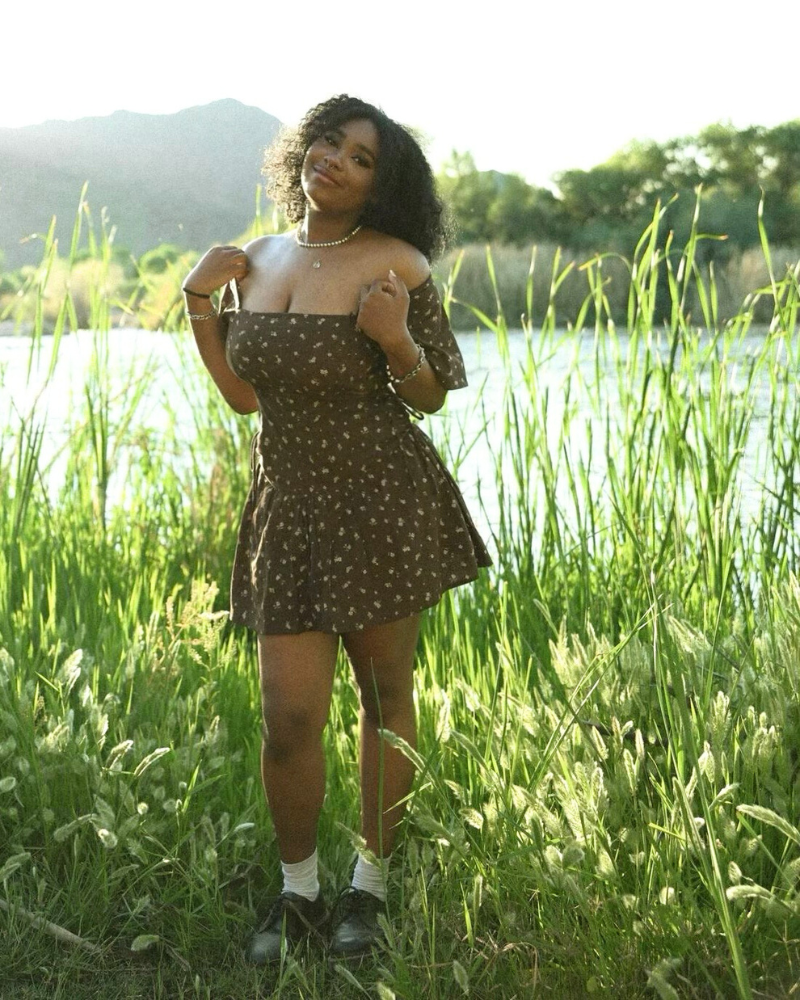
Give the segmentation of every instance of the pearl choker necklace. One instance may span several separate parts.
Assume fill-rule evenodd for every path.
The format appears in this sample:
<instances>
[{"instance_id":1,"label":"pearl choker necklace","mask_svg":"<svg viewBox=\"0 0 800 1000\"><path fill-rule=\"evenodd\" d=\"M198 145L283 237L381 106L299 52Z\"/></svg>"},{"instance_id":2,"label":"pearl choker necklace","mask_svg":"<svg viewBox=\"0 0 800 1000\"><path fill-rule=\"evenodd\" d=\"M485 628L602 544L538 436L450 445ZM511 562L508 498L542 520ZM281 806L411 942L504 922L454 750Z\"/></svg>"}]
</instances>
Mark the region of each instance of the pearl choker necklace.
<instances>
[{"instance_id":1,"label":"pearl choker necklace","mask_svg":"<svg viewBox=\"0 0 800 1000\"><path fill-rule=\"evenodd\" d=\"M299 229L295 231L295 238L297 245L303 248L312 249L325 248L338 246L343 244L355 236L361 230L362 225L358 224L352 231L342 238L332 241L309 242L301 239ZM316 269L321 268L321 261L319 258L314 260L312 266Z\"/></svg>"}]
</instances>

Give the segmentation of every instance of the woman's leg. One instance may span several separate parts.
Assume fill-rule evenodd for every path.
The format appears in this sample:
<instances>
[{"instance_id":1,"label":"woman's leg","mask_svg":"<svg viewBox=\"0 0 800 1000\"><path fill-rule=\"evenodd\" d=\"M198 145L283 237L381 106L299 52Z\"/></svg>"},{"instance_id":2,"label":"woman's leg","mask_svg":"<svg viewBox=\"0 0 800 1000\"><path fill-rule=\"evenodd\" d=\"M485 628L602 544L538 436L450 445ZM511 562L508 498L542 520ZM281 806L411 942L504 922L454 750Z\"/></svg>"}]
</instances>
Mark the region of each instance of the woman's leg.
<instances>
[{"instance_id":1,"label":"woman's leg","mask_svg":"<svg viewBox=\"0 0 800 1000\"><path fill-rule=\"evenodd\" d=\"M404 809L404 800L410 791L414 774L413 765L402 752L391 747L379 737L378 730L382 727L396 733L412 747L416 747L416 722L413 695L413 667L421 616L417 614L402 620L347 634L342 638L360 690L361 703L360 726L361 743L360 750L362 832L369 850L379 857L386 857L390 854Z\"/></svg>"},{"instance_id":2,"label":"woman's leg","mask_svg":"<svg viewBox=\"0 0 800 1000\"><path fill-rule=\"evenodd\" d=\"M261 766L263 786L275 828L281 861L295 864L306 859L315 851L318 820L325 794L325 766L322 744L322 734L328 718L338 645L338 636L319 632L308 632L295 635L259 635L259 650L263 727Z\"/></svg>"}]
</instances>

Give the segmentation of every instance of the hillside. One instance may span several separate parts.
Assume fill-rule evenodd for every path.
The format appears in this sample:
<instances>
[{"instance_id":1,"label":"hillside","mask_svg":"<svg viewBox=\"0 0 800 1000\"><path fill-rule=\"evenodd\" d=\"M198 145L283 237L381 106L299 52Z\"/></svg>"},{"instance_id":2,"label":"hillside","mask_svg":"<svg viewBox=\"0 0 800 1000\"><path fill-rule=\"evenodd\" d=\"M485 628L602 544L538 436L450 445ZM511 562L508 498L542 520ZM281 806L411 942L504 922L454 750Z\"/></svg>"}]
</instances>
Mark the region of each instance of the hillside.
<instances>
[{"instance_id":1,"label":"hillside","mask_svg":"<svg viewBox=\"0 0 800 1000\"><path fill-rule=\"evenodd\" d=\"M96 220L104 206L119 232L118 242L137 255L165 241L192 249L232 239L252 221L264 147L274 138L280 121L259 109L228 99L166 115L149 115L120 111L106 117L87 118L72 122L50 121L29 127L0 129L0 249L3 267L11 269L40 260L41 248L38 241L21 242L30 234L47 230L52 215L57 215L57 235L62 246L69 241L83 182L89 181L88 200Z\"/></svg>"}]
</instances>

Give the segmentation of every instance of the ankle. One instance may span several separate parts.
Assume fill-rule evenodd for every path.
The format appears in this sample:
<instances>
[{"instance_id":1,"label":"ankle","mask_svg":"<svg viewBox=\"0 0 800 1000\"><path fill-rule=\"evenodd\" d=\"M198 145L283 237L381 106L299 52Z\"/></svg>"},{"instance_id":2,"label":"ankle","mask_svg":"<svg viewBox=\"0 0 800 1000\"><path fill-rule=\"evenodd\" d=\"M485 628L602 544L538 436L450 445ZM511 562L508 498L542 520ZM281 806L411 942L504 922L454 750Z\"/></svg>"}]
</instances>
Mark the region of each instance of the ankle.
<instances>
[{"instance_id":1,"label":"ankle","mask_svg":"<svg viewBox=\"0 0 800 1000\"><path fill-rule=\"evenodd\" d=\"M388 858L379 860L377 864L373 864L359 851L351 883L352 887L372 894L382 901L386 901L386 880L388 872Z\"/></svg>"},{"instance_id":2,"label":"ankle","mask_svg":"<svg viewBox=\"0 0 800 1000\"><path fill-rule=\"evenodd\" d=\"M304 897L312 902L319 896L320 886L318 876L318 856L316 848L308 858L296 863L280 862L283 875L283 892L291 892Z\"/></svg>"}]
</instances>

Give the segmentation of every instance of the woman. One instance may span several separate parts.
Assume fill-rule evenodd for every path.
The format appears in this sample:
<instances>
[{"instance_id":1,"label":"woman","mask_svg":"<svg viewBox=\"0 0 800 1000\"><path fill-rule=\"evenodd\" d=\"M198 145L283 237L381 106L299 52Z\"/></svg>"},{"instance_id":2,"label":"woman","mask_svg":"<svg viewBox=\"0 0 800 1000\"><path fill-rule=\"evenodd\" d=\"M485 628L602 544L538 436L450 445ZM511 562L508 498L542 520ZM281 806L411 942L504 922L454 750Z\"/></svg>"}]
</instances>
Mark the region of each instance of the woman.
<instances>
[{"instance_id":1,"label":"woman","mask_svg":"<svg viewBox=\"0 0 800 1000\"><path fill-rule=\"evenodd\" d=\"M411 422L409 413L438 411L448 390L466 385L461 357L430 277L429 261L443 242L442 210L425 157L412 135L373 106L342 94L316 107L267 156L268 191L299 227L290 233L256 239L243 248L213 247L197 264L185 281L187 308L202 359L228 403L240 414L260 410L261 425L252 453L253 481L241 522L231 588L231 619L257 630L263 714L262 779L282 859L283 889L251 943L248 957L256 963L279 959L282 932L291 943L330 925L329 950L338 957L362 954L382 938L377 916L385 907L386 866L414 773L404 754L378 742L382 725L415 746L413 664L422 610L436 602L444 590L473 579L490 560L454 484L427 437ZM322 733L327 720L340 638L360 688L361 821L367 851L358 854L351 885L342 892L330 918L318 882L316 832L324 795ZM229 282L239 307L217 316L209 295Z\"/></svg>"}]
</instances>

